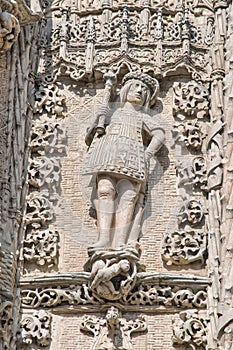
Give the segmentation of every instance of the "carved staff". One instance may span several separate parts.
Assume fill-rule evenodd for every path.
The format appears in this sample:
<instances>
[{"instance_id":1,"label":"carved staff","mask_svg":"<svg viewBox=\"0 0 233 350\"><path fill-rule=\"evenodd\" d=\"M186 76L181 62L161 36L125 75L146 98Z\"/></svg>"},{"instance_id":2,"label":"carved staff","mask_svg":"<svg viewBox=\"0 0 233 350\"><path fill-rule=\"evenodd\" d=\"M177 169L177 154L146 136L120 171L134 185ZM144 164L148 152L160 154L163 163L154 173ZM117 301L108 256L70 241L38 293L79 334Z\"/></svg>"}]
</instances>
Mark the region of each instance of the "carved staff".
<instances>
[{"instance_id":1,"label":"carved staff","mask_svg":"<svg viewBox=\"0 0 233 350\"><path fill-rule=\"evenodd\" d=\"M93 125L87 130L87 134L85 140L86 143L89 147L96 133L99 135L101 135L105 134L105 123L106 119L109 109L109 103L112 93L114 85L115 87L116 81L116 75L110 70L104 74L105 84L104 94L102 102L98 109L96 119Z\"/></svg>"}]
</instances>

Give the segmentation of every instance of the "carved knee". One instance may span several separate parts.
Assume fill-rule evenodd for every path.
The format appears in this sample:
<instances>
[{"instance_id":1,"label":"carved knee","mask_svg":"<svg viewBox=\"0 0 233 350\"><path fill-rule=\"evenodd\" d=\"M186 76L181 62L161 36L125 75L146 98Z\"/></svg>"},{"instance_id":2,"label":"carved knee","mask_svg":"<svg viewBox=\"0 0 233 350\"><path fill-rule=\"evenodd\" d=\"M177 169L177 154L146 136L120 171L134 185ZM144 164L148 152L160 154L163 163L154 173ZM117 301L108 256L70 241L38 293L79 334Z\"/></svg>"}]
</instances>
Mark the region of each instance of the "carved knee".
<instances>
[{"instance_id":1,"label":"carved knee","mask_svg":"<svg viewBox=\"0 0 233 350\"><path fill-rule=\"evenodd\" d=\"M98 183L98 189L97 194L98 192L98 197L99 199L114 200L115 196L115 189L113 184L111 180L107 179L100 179Z\"/></svg>"}]
</instances>

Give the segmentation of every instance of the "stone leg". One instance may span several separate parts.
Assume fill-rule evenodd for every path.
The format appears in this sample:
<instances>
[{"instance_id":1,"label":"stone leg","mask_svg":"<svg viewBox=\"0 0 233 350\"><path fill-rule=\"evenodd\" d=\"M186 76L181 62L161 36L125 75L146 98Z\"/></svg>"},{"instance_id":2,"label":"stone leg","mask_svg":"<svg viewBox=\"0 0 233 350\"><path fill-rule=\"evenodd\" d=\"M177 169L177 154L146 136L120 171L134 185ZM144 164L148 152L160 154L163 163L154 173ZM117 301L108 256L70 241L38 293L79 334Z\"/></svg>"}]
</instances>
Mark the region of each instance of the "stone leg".
<instances>
[{"instance_id":1,"label":"stone leg","mask_svg":"<svg viewBox=\"0 0 233 350\"><path fill-rule=\"evenodd\" d=\"M98 178L98 183L97 194L98 198L97 207L97 222L99 234L99 238L97 242L91 248L108 248L111 244L111 232L112 226L113 216L115 209L115 193L116 195L114 180L107 176L102 176Z\"/></svg>"},{"instance_id":2,"label":"stone leg","mask_svg":"<svg viewBox=\"0 0 233 350\"><path fill-rule=\"evenodd\" d=\"M113 243L113 247L118 247L123 245L127 243L127 239L128 237L129 231L133 218L134 211L136 202L137 202L139 189L139 185L126 179L118 180L117 186L118 200L118 207L116 212L115 223L115 233Z\"/></svg>"}]
</instances>

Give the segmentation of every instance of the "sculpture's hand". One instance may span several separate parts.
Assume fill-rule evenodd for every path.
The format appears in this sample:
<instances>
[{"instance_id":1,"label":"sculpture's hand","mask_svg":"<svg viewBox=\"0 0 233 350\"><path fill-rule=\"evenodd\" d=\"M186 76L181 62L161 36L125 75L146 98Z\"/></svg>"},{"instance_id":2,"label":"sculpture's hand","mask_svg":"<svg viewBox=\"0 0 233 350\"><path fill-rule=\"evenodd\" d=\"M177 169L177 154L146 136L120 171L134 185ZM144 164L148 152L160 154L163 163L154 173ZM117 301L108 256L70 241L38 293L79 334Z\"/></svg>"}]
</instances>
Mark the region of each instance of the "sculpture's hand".
<instances>
[{"instance_id":1,"label":"sculpture's hand","mask_svg":"<svg viewBox=\"0 0 233 350\"><path fill-rule=\"evenodd\" d=\"M85 142L87 146L90 146L92 142L96 132L96 123L93 123L87 130L87 132L85 138Z\"/></svg>"},{"instance_id":2,"label":"sculpture's hand","mask_svg":"<svg viewBox=\"0 0 233 350\"><path fill-rule=\"evenodd\" d=\"M146 150L145 153L145 161L146 169L149 169L150 163L150 158L154 155L152 153Z\"/></svg>"}]
</instances>

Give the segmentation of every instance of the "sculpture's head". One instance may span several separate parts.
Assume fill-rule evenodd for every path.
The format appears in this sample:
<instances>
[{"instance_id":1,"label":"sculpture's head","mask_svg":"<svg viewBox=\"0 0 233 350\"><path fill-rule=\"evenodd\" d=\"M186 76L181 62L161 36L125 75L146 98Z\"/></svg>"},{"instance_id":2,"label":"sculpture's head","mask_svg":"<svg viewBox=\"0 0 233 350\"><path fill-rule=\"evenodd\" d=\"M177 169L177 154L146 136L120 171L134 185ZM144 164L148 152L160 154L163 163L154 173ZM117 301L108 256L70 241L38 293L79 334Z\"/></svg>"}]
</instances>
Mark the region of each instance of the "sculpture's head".
<instances>
[{"instance_id":1,"label":"sculpture's head","mask_svg":"<svg viewBox=\"0 0 233 350\"><path fill-rule=\"evenodd\" d=\"M129 102L138 106L142 106L146 109L155 102L159 92L159 84L157 79L153 78L147 74L138 71L134 72L131 72L125 75L123 79L123 86L120 93L121 102L124 103Z\"/></svg>"}]
</instances>

